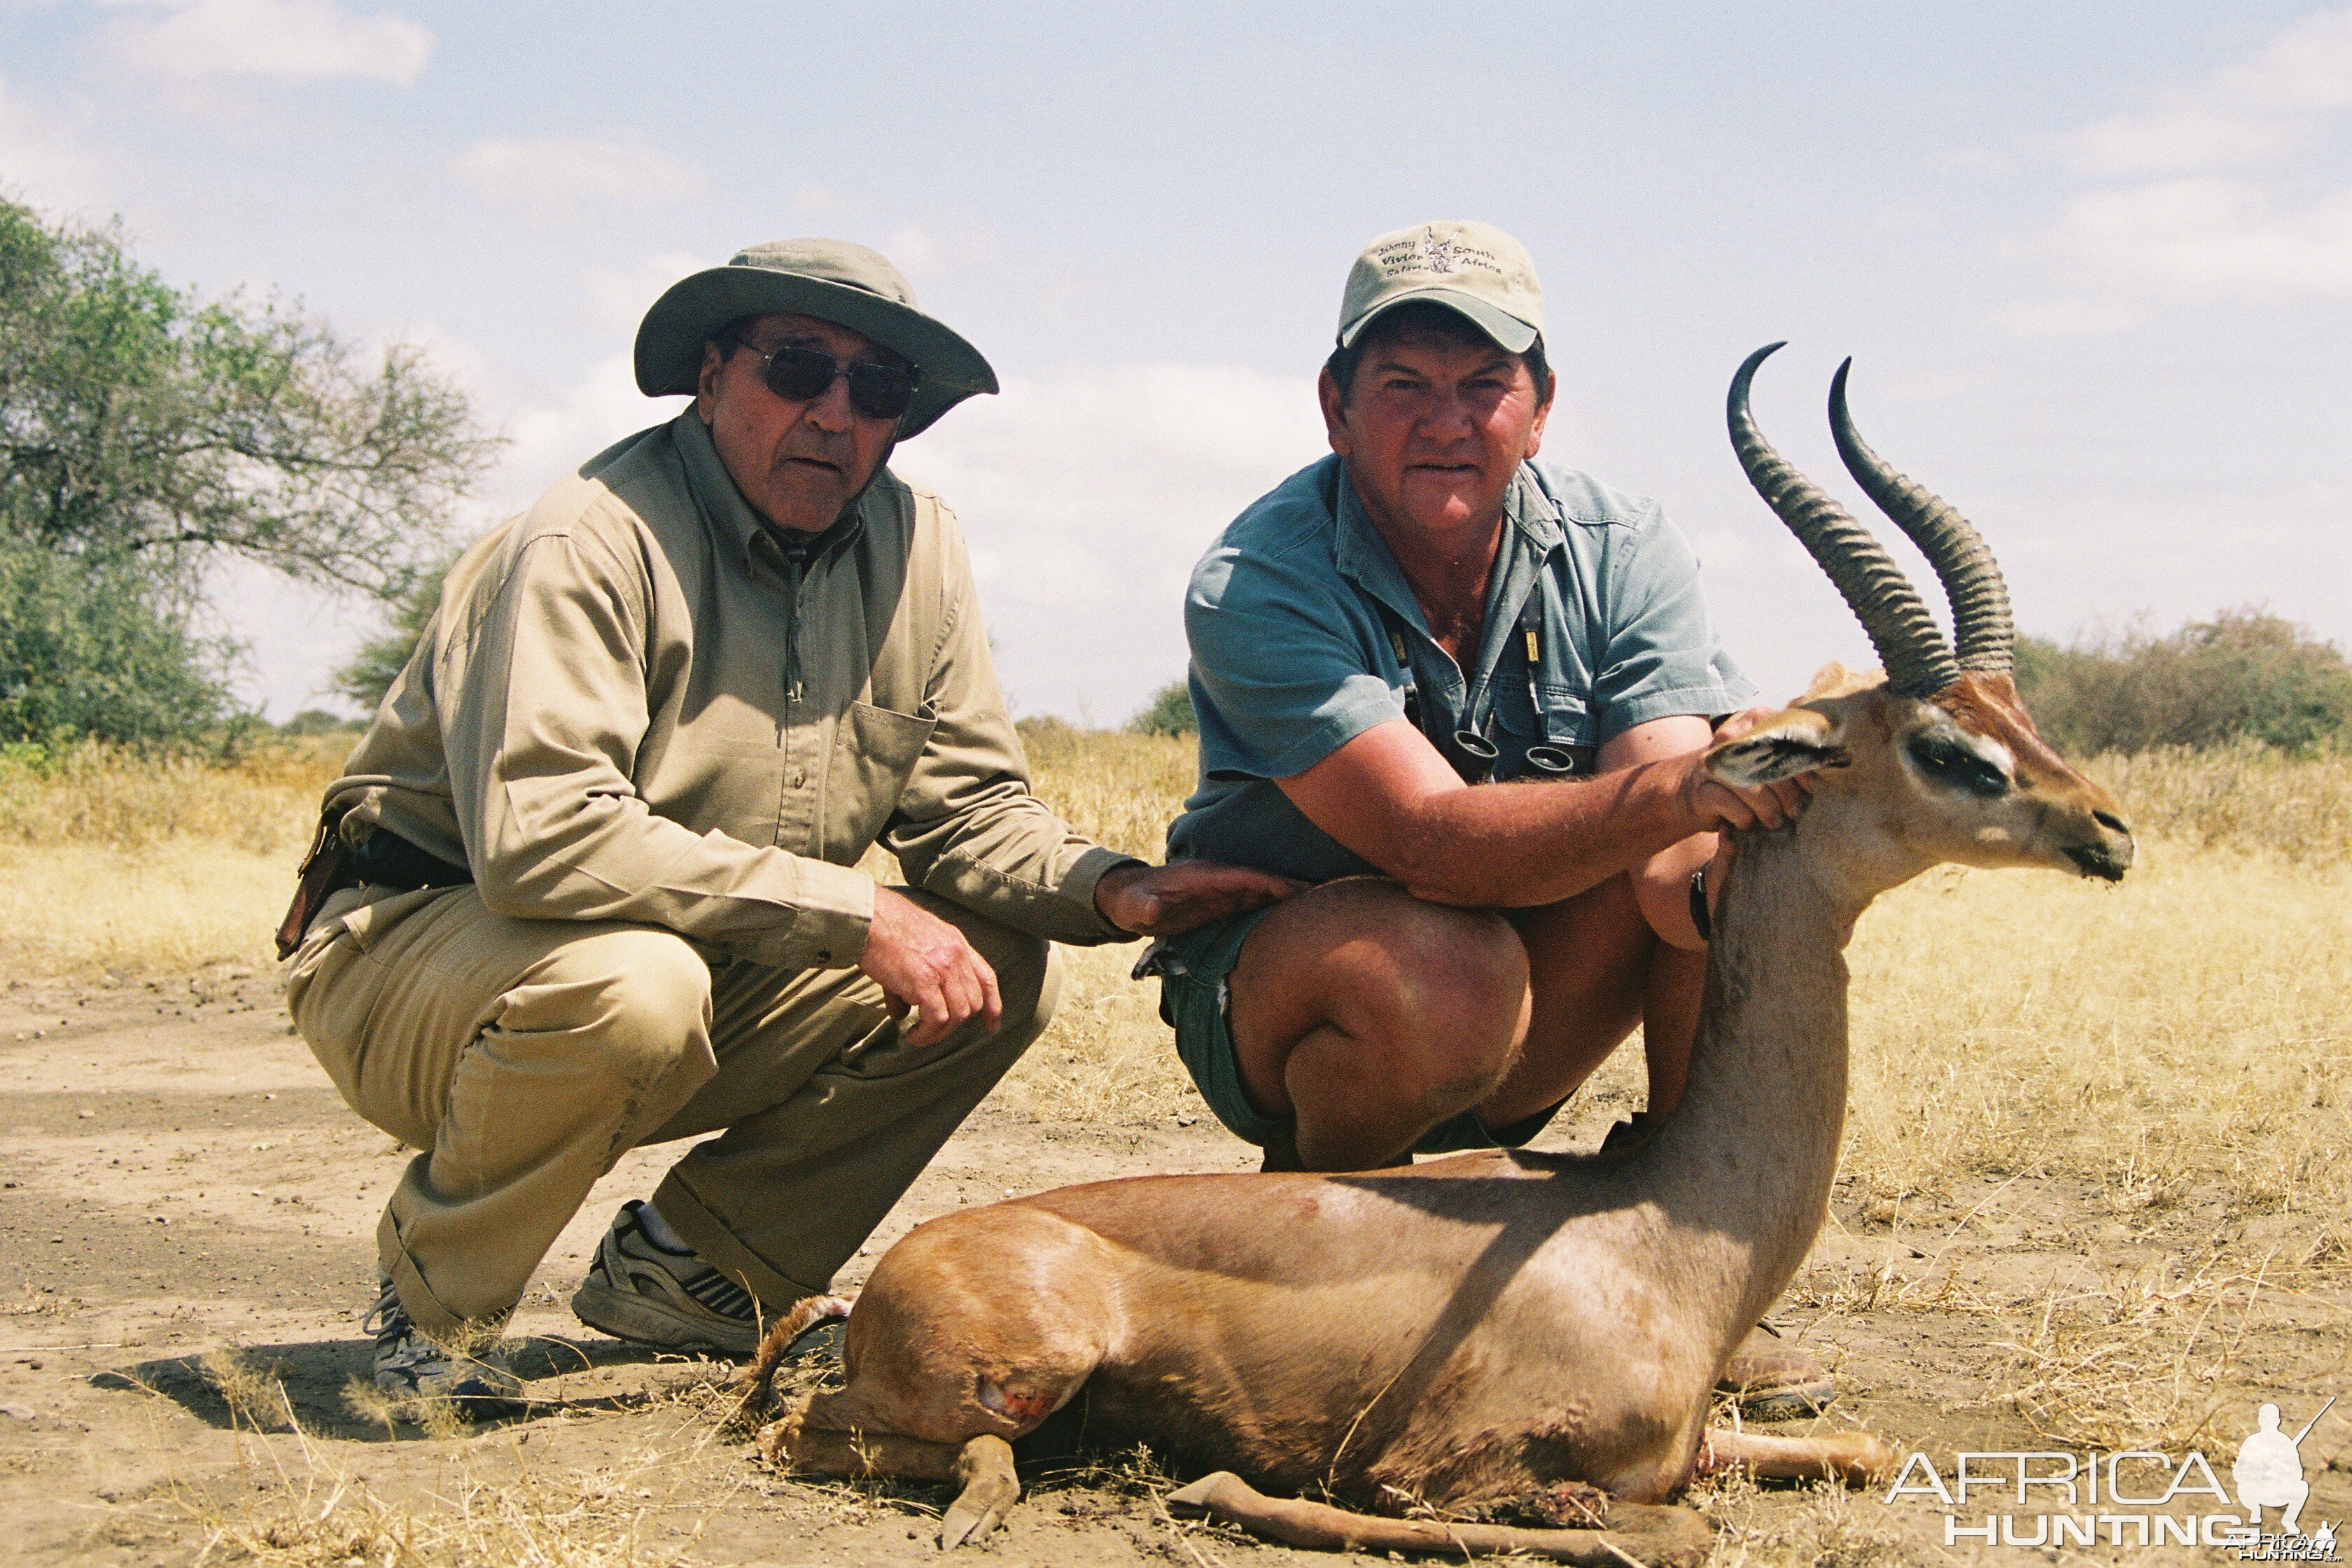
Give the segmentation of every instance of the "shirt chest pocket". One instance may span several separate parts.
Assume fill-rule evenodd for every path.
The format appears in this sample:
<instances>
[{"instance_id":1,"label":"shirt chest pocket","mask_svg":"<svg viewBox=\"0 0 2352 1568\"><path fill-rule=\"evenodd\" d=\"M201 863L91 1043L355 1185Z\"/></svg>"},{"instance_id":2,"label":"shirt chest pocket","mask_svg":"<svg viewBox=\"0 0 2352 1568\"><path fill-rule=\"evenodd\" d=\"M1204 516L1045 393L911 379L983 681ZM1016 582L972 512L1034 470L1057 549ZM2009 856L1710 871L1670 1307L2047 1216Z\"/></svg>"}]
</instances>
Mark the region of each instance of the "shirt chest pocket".
<instances>
[{"instance_id":1,"label":"shirt chest pocket","mask_svg":"<svg viewBox=\"0 0 2352 1568\"><path fill-rule=\"evenodd\" d=\"M1589 690L1549 684L1541 688L1543 740L1553 746L1590 748L1595 744L1598 719Z\"/></svg>"},{"instance_id":2,"label":"shirt chest pocket","mask_svg":"<svg viewBox=\"0 0 2352 1568\"><path fill-rule=\"evenodd\" d=\"M1497 692L1496 721L1503 732L1497 778L1535 778L1580 776L1591 772L1593 752L1591 737L1596 722L1588 693L1561 686L1540 687L1540 715L1537 710L1538 695L1523 680Z\"/></svg>"},{"instance_id":3,"label":"shirt chest pocket","mask_svg":"<svg viewBox=\"0 0 2352 1568\"><path fill-rule=\"evenodd\" d=\"M854 864L875 840L897 807L937 723L937 716L928 709L912 714L862 702L852 702L837 725L824 790L821 856L835 864Z\"/></svg>"},{"instance_id":4,"label":"shirt chest pocket","mask_svg":"<svg viewBox=\"0 0 2352 1568\"><path fill-rule=\"evenodd\" d=\"M1496 721L1507 734L1527 745L1542 743L1563 747L1591 746L1597 720L1589 690L1558 684L1543 684L1532 689L1524 679L1498 681L1495 694ZM1539 715L1535 707L1539 699L1541 709Z\"/></svg>"}]
</instances>

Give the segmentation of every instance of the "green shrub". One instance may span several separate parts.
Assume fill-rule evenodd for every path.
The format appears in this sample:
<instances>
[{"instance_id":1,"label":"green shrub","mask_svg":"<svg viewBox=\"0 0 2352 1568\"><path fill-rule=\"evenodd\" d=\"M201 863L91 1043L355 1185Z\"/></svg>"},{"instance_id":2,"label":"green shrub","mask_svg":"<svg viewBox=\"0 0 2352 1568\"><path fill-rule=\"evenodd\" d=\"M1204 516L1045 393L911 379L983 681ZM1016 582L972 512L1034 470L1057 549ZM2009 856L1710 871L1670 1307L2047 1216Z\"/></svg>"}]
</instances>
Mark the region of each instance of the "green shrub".
<instances>
[{"instance_id":1,"label":"green shrub","mask_svg":"<svg viewBox=\"0 0 2352 1568\"><path fill-rule=\"evenodd\" d=\"M1160 689L1144 707L1129 721L1128 730L1137 733L1179 737L1197 734L1198 720L1190 697L1188 682L1181 678Z\"/></svg>"},{"instance_id":2,"label":"green shrub","mask_svg":"<svg viewBox=\"0 0 2352 1568\"><path fill-rule=\"evenodd\" d=\"M233 713L224 677L229 652L223 645L191 635L186 609L173 605L147 573L107 559L58 552L0 535L0 739L20 742L86 737L134 746L190 738L222 725Z\"/></svg>"},{"instance_id":3,"label":"green shrub","mask_svg":"<svg viewBox=\"0 0 2352 1568\"><path fill-rule=\"evenodd\" d=\"M314 708L302 710L278 727L279 735L295 739L355 732L363 727L361 722L346 715Z\"/></svg>"},{"instance_id":4,"label":"green shrub","mask_svg":"<svg viewBox=\"0 0 2352 1568\"><path fill-rule=\"evenodd\" d=\"M390 604L385 632L361 644L352 661L337 670L332 678L334 689L373 714L409 660L438 609L444 580L457 558L454 554L419 574L412 584Z\"/></svg>"},{"instance_id":5,"label":"green shrub","mask_svg":"<svg viewBox=\"0 0 2352 1568\"><path fill-rule=\"evenodd\" d=\"M2278 616L2252 607L2231 611L2158 637L2142 632L2068 647L2032 637L2019 639L2016 676L2020 692L2041 729L2060 749L2082 755L2177 746L2204 749L2250 742L2300 754L2352 741L2352 664L2336 646Z\"/></svg>"}]
</instances>

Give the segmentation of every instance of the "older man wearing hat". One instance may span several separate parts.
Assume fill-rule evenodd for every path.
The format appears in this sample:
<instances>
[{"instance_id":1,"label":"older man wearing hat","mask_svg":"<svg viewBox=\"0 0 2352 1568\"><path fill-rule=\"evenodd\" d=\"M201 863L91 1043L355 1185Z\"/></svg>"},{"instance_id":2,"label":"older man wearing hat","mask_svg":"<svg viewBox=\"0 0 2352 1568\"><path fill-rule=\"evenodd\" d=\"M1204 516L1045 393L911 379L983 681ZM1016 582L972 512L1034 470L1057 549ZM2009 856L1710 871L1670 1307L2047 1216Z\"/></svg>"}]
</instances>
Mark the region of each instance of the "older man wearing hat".
<instances>
[{"instance_id":1,"label":"older man wearing hat","mask_svg":"<svg viewBox=\"0 0 2352 1568\"><path fill-rule=\"evenodd\" d=\"M439 610L335 785L285 930L293 1017L351 1106L417 1150L380 1222L375 1379L383 1389L494 1405L520 1391L490 1341L552 1241L620 1154L644 1143L710 1135L614 1218L572 1306L587 1323L648 1344L749 1352L762 1316L822 1291L947 1137L1047 1022L1057 982L1049 941L1087 944L1187 929L1290 891L1277 875L1205 863L1153 868L1081 840L1036 799L993 672L961 535L941 502L889 472L890 449L996 380L977 350L928 314L882 256L834 240L762 245L677 283L646 314L635 347L641 390L693 395L688 410L599 454L466 553L447 576ZM913 886L880 888L856 863L879 841Z\"/></svg>"},{"instance_id":2,"label":"older man wearing hat","mask_svg":"<svg viewBox=\"0 0 2352 1568\"><path fill-rule=\"evenodd\" d=\"M1555 394L1535 268L1517 240L1486 224L1438 221L1381 236L1355 261L1318 392L1332 452L1244 510L1195 568L1185 608L1201 736L1200 785L1169 834L1171 855L1247 864L1315 886L1283 903L1223 918L1155 945L1139 973L1160 973L1181 1056L1213 1112L1276 1169L1360 1170L1429 1152L1526 1142L1638 1023L1644 1030L1652 1115L1672 1107L1683 1084L1698 1008L1716 829L1781 822L1802 803L1797 788L1737 792L1708 780L1697 764L1717 725L1753 698L1709 624L1691 550L1654 503L1538 458ZM1828 1393L1809 1363L1749 1362L1740 1377L1818 1399Z\"/></svg>"}]
</instances>

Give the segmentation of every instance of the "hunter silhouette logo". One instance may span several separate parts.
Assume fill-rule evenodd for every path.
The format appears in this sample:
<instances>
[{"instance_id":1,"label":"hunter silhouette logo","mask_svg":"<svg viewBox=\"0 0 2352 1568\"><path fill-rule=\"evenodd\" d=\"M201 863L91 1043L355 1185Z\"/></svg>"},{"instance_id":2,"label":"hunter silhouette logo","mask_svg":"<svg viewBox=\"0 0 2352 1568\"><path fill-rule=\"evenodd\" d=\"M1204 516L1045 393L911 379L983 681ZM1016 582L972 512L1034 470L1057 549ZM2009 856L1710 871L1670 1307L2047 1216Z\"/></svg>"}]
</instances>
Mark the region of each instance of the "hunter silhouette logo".
<instances>
[{"instance_id":1,"label":"hunter silhouette logo","mask_svg":"<svg viewBox=\"0 0 2352 1568\"><path fill-rule=\"evenodd\" d=\"M1931 1498L1944 1506L1943 1542L2043 1549L2079 1545L2215 1547L2229 1550L2242 1562L2342 1562L2336 1524L2324 1521L2306 1534L2298 1520L2311 1494L2299 1446L2337 1402L2332 1396L2293 1434L2283 1430L2279 1406L2265 1403L2256 1411L2256 1429L2239 1445L2231 1470L2234 1499L2204 1453L2019 1451L1960 1451L1953 1457L1949 1479L1927 1454L1913 1451L1884 1497L1890 1505L1908 1497ZM1993 1511L1971 1512L1972 1494L1985 1492L2011 1506ZM2262 1528L2265 1510L2278 1510L2270 1533Z\"/></svg>"},{"instance_id":2,"label":"hunter silhouette logo","mask_svg":"<svg viewBox=\"0 0 2352 1568\"><path fill-rule=\"evenodd\" d=\"M2301 1534L2297 1518L2309 1492L2298 1446L2336 1401L2332 1397L2290 1438L2280 1428L2280 1411L2275 1404L2263 1403L2257 1412L2257 1430L2241 1444L2231 1472L2249 1524L2258 1526L2264 1508L2280 1509L2279 1528L2283 1533Z\"/></svg>"}]
</instances>

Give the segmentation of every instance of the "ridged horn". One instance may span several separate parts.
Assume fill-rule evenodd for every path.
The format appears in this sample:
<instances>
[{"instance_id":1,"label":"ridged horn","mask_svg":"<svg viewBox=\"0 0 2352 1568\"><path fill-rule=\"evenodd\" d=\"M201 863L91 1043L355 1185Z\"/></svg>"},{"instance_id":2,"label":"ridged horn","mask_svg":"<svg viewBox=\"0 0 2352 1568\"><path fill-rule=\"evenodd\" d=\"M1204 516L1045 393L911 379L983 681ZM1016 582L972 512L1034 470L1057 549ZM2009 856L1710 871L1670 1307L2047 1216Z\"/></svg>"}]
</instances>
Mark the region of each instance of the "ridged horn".
<instances>
[{"instance_id":1,"label":"ridged horn","mask_svg":"<svg viewBox=\"0 0 2352 1568\"><path fill-rule=\"evenodd\" d=\"M1744 471L1756 489L1820 564L1861 622L1886 671L1889 687L1904 696L1926 697L1956 680L1959 668L1926 605L1884 545L1832 498L1780 456L1763 437L1749 410L1749 388L1755 370L1784 343L1774 342L1748 357L1733 378L1726 407L1730 438Z\"/></svg>"},{"instance_id":2,"label":"ridged horn","mask_svg":"<svg viewBox=\"0 0 2352 1568\"><path fill-rule=\"evenodd\" d=\"M2015 635L2005 583L1994 555L1973 526L1951 505L1889 466L1873 451L1855 430L1846 404L1851 358L1839 366L1832 382L1829 408L1832 434L1844 464L1875 505L1912 539L1931 563L1948 598L1953 616L1955 657L1960 668L2006 673L2013 667Z\"/></svg>"}]
</instances>

